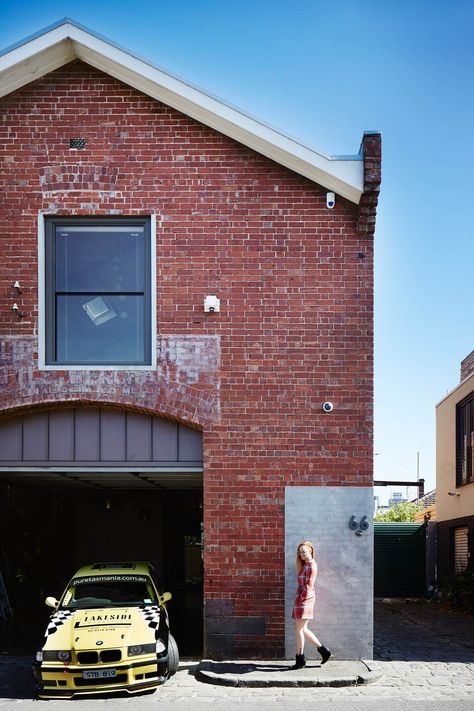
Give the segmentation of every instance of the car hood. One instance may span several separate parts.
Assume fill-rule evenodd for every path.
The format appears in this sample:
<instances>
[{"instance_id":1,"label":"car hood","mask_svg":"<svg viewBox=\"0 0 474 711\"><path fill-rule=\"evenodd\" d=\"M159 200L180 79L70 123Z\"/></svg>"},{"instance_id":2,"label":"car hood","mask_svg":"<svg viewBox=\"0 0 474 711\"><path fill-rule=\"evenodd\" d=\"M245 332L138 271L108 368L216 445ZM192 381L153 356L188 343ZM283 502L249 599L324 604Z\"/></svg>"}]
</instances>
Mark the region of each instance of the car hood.
<instances>
[{"instance_id":1,"label":"car hood","mask_svg":"<svg viewBox=\"0 0 474 711\"><path fill-rule=\"evenodd\" d=\"M141 607L106 608L81 610L60 610L51 616L46 632L46 639L42 649L51 650L65 650L74 649L78 651L82 650L101 649L113 647L121 647L136 644L146 644L155 640L155 631L158 627L160 614L158 606L152 605Z\"/></svg>"}]
</instances>

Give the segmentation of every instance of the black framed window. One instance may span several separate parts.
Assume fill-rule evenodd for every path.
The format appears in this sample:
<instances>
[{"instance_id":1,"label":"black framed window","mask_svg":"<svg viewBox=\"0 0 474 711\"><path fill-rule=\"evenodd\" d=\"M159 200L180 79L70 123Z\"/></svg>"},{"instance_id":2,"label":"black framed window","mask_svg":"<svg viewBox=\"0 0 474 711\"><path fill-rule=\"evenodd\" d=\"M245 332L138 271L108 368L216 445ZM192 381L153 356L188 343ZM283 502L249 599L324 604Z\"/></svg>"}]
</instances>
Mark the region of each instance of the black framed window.
<instances>
[{"instance_id":1,"label":"black framed window","mask_svg":"<svg viewBox=\"0 0 474 711\"><path fill-rule=\"evenodd\" d=\"M58 365L151 365L151 245L150 220L146 218L48 218L46 222L45 240L46 326L46 363Z\"/></svg>"},{"instance_id":2,"label":"black framed window","mask_svg":"<svg viewBox=\"0 0 474 711\"><path fill-rule=\"evenodd\" d=\"M457 405L456 418L456 485L459 486L473 481L474 424L474 392L470 396Z\"/></svg>"}]
</instances>

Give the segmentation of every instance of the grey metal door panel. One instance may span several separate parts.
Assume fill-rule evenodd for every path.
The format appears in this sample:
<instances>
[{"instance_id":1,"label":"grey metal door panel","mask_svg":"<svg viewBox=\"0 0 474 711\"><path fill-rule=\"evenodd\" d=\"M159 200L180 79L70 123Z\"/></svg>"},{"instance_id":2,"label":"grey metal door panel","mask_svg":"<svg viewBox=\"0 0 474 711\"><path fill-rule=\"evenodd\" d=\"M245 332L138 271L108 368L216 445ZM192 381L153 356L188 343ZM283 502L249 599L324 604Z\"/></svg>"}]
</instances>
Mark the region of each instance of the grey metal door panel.
<instances>
[{"instance_id":1,"label":"grey metal door panel","mask_svg":"<svg viewBox=\"0 0 474 711\"><path fill-rule=\"evenodd\" d=\"M49 412L49 459L52 461L72 461L74 457L74 410L59 410Z\"/></svg>"},{"instance_id":2,"label":"grey metal door panel","mask_svg":"<svg viewBox=\"0 0 474 711\"><path fill-rule=\"evenodd\" d=\"M11 460L13 461L22 459L22 421L18 418L12 418L4 422L0 428L0 457L5 460Z\"/></svg>"},{"instance_id":3,"label":"grey metal door panel","mask_svg":"<svg viewBox=\"0 0 474 711\"><path fill-rule=\"evenodd\" d=\"M186 462L198 460L202 460L202 434L200 431L190 428L179 428L178 433L178 448L180 461L186 461Z\"/></svg>"},{"instance_id":4,"label":"grey metal door panel","mask_svg":"<svg viewBox=\"0 0 474 711\"><path fill-rule=\"evenodd\" d=\"M36 461L43 461L49 459L48 448L48 419L42 412L23 416L23 457L29 460Z\"/></svg>"},{"instance_id":5,"label":"grey metal door panel","mask_svg":"<svg viewBox=\"0 0 474 711\"><path fill-rule=\"evenodd\" d=\"M146 415L138 413L128 413L126 420L126 459L129 461L152 461L152 441L151 418Z\"/></svg>"},{"instance_id":6,"label":"grey metal door panel","mask_svg":"<svg viewBox=\"0 0 474 711\"><path fill-rule=\"evenodd\" d=\"M74 466L98 466L102 465L127 466L177 466L181 464L202 466L202 432L182 424L151 415L102 408L67 408L60 410L44 411L26 415L22 415L0 422L0 466L36 464L46 467L66 464Z\"/></svg>"},{"instance_id":7,"label":"grey metal door panel","mask_svg":"<svg viewBox=\"0 0 474 711\"><path fill-rule=\"evenodd\" d=\"M126 418L123 412L114 410L103 410L101 413L101 423L100 436L101 450L100 459L103 461L109 461L118 462L126 460L125 436L126 426Z\"/></svg>"},{"instance_id":8,"label":"grey metal door panel","mask_svg":"<svg viewBox=\"0 0 474 711\"><path fill-rule=\"evenodd\" d=\"M74 445L75 455L74 459L78 461L94 462L100 460L100 409L85 408L83 409L76 409L75 414L75 443Z\"/></svg>"},{"instance_id":9,"label":"grey metal door panel","mask_svg":"<svg viewBox=\"0 0 474 711\"><path fill-rule=\"evenodd\" d=\"M178 423L158 418L153 418L153 455L154 459L158 458L165 461L178 461Z\"/></svg>"}]
</instances>

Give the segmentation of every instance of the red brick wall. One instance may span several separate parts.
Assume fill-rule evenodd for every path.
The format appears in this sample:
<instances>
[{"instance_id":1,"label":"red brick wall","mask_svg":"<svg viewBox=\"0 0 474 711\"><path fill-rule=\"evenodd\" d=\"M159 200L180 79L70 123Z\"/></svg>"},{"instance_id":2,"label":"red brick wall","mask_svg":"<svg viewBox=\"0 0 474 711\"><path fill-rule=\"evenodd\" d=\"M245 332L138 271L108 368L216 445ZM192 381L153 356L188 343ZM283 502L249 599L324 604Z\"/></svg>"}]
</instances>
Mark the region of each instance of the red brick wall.
<instances>
[{"instance_id":1,"label":"red brick wall","mask_svg":"<svg viewBox=\"0 0 474 711\"><path fill-rule=\"evenodd\" d=\"M77 400L113 403L157 412L203 427L205 447L205 590L209 654L276 656L283 653L284 485L370 485L372 481L372 416L373 222L361 218L358 207L338 196L334 210L325 209L326 190L189 118L76 61L0 100L1 206L1 346L7 365L0 388L3 411ZM157 214L157 273L158 369L155 373L38 371L37 365L37 214L117 215ZM203 314L203 297L212 292L221 298L221 314ZM173 360L175 340L186 342L188 358ZM69 138L84 137L88 145L84 151L69 150ZM365 207L375 215L376 193L365 197ZM25 315L19 322L9 309L15 300ZM334 411L326 416L320 408L325 399L334 402ZM10 285L18 278L25 287L17 296Z\"/></svg>"}]
</instances>

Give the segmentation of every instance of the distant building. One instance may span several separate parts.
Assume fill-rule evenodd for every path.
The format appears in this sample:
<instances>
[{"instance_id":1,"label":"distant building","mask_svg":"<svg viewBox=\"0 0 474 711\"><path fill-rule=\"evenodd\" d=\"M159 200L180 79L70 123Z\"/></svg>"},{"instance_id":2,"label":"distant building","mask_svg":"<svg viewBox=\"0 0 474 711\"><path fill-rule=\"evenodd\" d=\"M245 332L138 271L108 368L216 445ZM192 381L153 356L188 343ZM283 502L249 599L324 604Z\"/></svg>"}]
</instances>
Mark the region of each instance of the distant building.
<instances>
[{"instance_id":1,"label":"distant building","mask_svg":"<svg viewBox=\"0 0 474 711\"><path fill-rule=\"evenodd\" d=\"M407 501L407 498L403 496L403 492L394 492L391 498L389 499L388 506L391 507L396 505Z\"/></svg>"},{"instance_id":2,"label":"distant building","mask_svg":"<svg viewBox=\"0 0 474 711\"><path fill-rule=\"evenodd\" d=\"M415 514L414 520L417 522L430 521L436 521L436 490L432 490L421 497L414 499L411 503L420 504L423 508Z\"/></svg>"}]
</instances>

